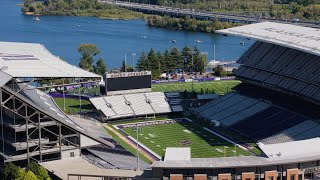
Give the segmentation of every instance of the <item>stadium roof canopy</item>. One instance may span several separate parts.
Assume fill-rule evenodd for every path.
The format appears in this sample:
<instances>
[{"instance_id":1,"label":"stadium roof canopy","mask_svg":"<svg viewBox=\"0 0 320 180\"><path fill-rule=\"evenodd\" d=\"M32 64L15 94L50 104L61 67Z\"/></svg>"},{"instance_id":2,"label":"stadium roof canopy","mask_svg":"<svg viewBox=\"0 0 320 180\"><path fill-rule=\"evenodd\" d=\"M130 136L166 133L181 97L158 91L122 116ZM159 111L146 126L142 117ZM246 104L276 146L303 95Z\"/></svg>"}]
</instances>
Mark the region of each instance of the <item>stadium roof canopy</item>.
<instances>
[{"instance_id":1,"label":"stadium roof canopy","mask_svg":"<svg viewBox=\"0 0 320 180\"><path fill-rule=\"evenodd\" d=\"M242 26L221 30L216 31L217 33L234 35L238 36L242 36L255 39L257 40L279 45L299 50L316 55L320 55L320 30L318 29L299 26L290 24L286 24L270 22L264 22Z\"/></svg>"},{"instance_id":2,"label":"stadium roof canopy","mask_svg":"<svg viewBox=\"0 0 320 180\"><path fill-rule=\"evenodd\" d=\"M12 77L9 75L1 71L0 72L0 87L1 87L7 83L7 82L11 80Z\"/></svg>"},{"instance_id":3,"label":"stadium roof canopy","mask_svg":"<svg viewBox=\"0 0 320 180\"><path fill-rule=\"evenodd\" d=\"M301 156L301 154L316 155L318 155L320 151L320 137L316 138L304 140L289 142L274 144L265 145L260 143L258 143L258 145L263 152L270 158L285 158Z\"/></svg>"},{"instance_id":4,"label":"stadium roof canopy","mask_svg":"<svg viewBox=\"0 0 320 180\"><path fill-rule=\"evenodd\" d=\"M100 78L101 76L81 69L75 66L69 64L62 60L58 57L50 53L44 46L40 44L28 43L6 42L0 42L0 70L11 76L15 78Z\"/></svg>"}]
</instances>

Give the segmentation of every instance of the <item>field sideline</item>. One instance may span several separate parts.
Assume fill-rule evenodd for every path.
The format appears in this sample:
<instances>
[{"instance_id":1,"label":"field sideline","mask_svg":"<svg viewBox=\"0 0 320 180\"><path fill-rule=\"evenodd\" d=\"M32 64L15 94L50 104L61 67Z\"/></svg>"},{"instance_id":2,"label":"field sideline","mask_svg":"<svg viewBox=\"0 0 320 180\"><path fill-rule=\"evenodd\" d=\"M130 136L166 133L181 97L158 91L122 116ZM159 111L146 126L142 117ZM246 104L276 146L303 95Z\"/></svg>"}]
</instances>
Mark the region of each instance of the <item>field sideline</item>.
<instances>
[{"instance_id":1,"label":"field sideline","mask_svg":"<svg viewBox=\"0 0 320 180\"><path fill-rule=\"evenodd\" d=\"M232 91L232 88L240 84L240 81L234 80L229 80L225 81L219 81L199 82L194 82L193 84L195 93L196 92L201 92L201 87L205 93L206 89L208 89L210 93L211 93L213 89L216 94L224 94L228 91ZM153 84L152 87L152 91L157 92L174 92L178 91L183 92L181 91L187 90L188 92L192 92L192 83L187 82L189 83L173 83Z\"/></svg>"},{"instance_id":2,"label":"field sideline","mask_svg":"<svg viewBox=\"0 0 320 180\"><path fill-rule=\"evenodd\" d=\"M204 158L236 156L248 156L251 154L244 150L230 143L194 124L186 120L183 121L172 123L143 126L142 130L139 133L139 142L146 146L157 154L162 157L165 155L165 151L166 147L191 147L191 156L194 158ZM117 125L120 129L122 131L129 135L136 140L136 132L134 128L130 127L121 127L121 125Z\"/></svg>"}]
</instances>

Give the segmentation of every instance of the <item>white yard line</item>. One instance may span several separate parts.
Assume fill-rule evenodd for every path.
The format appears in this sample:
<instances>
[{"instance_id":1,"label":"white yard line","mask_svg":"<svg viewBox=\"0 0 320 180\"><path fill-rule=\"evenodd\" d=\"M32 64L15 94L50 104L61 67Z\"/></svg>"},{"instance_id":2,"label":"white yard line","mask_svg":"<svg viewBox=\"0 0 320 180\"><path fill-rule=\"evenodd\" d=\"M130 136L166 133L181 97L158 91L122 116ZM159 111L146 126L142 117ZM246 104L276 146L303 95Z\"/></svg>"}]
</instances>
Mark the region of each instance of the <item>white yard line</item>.
<instances>
[{"instance_id":1,"label":"white yard line","mask_svg":"<svg viewBox=\"0 0 320 180\"><path fill-rule=\"evenodd\" d=\"M142 143L138 142L139 147L142 147L150 153L156 157L161 160L162 158L162 157L150 149L144 145ZM127 137L132 140L136 145L137 141L135 138L134 138L130 136Z\"/></svg>"}]
</instances>

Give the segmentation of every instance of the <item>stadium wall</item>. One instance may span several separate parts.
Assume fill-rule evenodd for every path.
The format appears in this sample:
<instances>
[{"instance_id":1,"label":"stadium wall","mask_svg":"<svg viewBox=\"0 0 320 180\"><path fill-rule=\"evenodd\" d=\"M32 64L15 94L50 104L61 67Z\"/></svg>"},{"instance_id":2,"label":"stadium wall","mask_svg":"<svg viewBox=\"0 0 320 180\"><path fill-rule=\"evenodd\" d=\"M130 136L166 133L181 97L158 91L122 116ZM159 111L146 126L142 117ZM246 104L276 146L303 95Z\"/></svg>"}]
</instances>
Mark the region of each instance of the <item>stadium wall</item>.
<instances>
[{"instance_id":1,"label":"stadium wall","mask_svg":"<svg viewBox=\"0 0 320 180\"><path fill-rule=\"evenodd\" d=\"M222 168L209 167L205 168L199 168L177 167L152 167L153 177L156 178L161 178L165 180L177 179L178 180L195 180L199 179L218 180L275 180L300 180L311 179L317 175L320 171L319 160L313 161L301 163L283 164L277 164L265 166L258 166L235 168L228 167ZM220 163L223 164L223 159Z\"/></svg>"}]
</instances>

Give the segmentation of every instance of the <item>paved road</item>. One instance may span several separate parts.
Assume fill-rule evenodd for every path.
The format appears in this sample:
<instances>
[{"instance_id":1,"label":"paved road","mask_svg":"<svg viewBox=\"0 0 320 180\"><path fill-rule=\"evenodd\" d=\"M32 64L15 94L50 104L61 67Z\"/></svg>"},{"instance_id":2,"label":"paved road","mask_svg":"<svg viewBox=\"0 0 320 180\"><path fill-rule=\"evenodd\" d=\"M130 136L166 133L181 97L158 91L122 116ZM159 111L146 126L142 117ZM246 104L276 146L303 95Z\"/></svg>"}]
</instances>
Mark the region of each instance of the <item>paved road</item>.
<instances>
[{"instance_id":1,"label":"paved road","mask_svg":"<svg viewBox=\"0 0 320 180\"><path fill-rule=\"evenodd\" d=\"M320 28L320 22L295 21L293 20L272 19L264 18L259 18L251 16L247 16L238 14L218 13L211 12L205 11L201 11L189 9L184 9L168 7L163 6L143 4L138 3L134 3L119 1L105 0L101 0L99 1L111 4L112 4L129 9L149 13L164 15L171 15L179 17L190 16L198 19L211 20L216 17L221 21L238 22L250 24L250 23L254 23L266 21L286 23L294 24L304 26L318 28Z\"/></svg>"}]
</instances>

